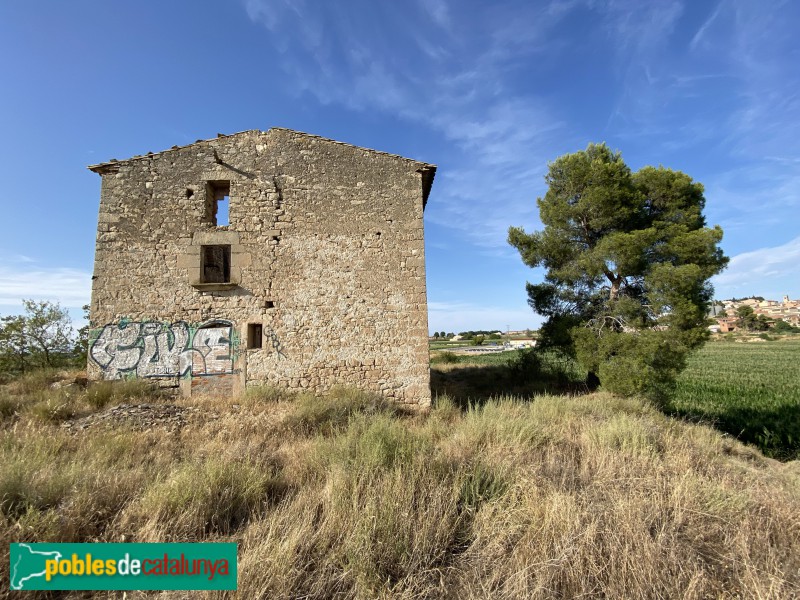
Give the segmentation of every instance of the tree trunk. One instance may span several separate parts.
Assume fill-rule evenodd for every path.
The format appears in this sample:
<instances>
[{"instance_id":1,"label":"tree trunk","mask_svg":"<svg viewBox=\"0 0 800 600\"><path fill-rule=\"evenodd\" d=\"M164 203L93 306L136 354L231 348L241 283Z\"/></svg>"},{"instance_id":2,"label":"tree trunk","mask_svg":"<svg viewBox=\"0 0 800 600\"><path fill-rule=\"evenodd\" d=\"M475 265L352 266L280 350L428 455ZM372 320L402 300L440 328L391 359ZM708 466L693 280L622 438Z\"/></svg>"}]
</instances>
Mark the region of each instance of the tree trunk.
<instances>
[{"instance_id":1,"label":"tree trunk","mask_svg":"<svg viewBox=\"0 0 800 600\"><path fill-rule=\"evenodd\" d=\"M610 294L609 299L612 301L617 300L619 296L620 287L623 280L622 275L616 276L611 271L606 271L605 274L609 280L611 284Z\"/></svg>"},{"instance_id":2,"label":"tree trunk","mask_svg":"<svg viewBox=\"0 0 800 600\"><path fill-rule=\"evenodd\" d=\"M587 387L591 390L594 390L598 388L600 384L600 379L596 373L590 371L587 375L586 382Z\"/></svg>"}]
</instances>

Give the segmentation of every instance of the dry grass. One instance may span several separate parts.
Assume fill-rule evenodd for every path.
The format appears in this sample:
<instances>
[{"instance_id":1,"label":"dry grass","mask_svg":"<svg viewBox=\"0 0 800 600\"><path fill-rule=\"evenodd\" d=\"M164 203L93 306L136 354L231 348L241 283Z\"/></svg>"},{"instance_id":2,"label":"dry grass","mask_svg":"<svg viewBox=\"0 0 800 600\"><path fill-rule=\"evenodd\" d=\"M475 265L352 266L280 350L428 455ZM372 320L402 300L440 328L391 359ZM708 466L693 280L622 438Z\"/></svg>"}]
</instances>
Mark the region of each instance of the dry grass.
<instances>
[{"instance_id":1,"label":"dry grass","mask_svg":"<svg viewBox=\"0 0 800 600\"><path fill-rule=\"evenodd\" d=\"M708 428L672 420L642 402L599 394L577 397L538 396L527 402L506 396L463 411L445 396L428 415L403 416L370 396L351 390L336 390L329 398L285 397L269 389L245 398L192 401L206 415L174 433L120 429L69 434L54 420L38 418L32 408L58 392L42 385L25 391L5 389L0 414L0 565L6 563L9 541L129 541L230 540L240 543L239 596L249 598L674 598L786 598L800 596L800 468L796 462L781 464ZM78 412L92 409L84 394L75 392L70 405Z\"/></svg>"}]
</instances>

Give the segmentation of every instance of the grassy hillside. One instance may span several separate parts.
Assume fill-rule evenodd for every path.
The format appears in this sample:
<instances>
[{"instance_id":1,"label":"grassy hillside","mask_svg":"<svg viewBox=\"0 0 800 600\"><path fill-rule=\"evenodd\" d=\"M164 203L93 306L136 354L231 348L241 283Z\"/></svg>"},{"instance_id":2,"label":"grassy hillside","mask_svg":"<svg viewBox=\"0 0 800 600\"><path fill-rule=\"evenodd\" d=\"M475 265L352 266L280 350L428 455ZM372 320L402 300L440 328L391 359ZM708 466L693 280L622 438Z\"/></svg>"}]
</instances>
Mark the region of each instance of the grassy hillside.
<instances>
[{"instance_id":1,"label":"grassy hillside","mask_svg":"<svg viewBox=\"0 0 800 600\"><path fill-rule=\"evenodd\" d=\"M575 397L539 395L527 402L505 396L463 411L445 396L429 415L403 415L368 395L341 389L325 399L307 396L285 399L271 389L256 390L241 398L193 401L150 398L141 385L101 386L87 393L76 387L53 390L41 376L1 388L0 407L0 565L6 565L9 541L148 541L231 540L240 543L239 595L249 598L416 598L729 597L787 598L800 595L800 468L796 462L780 464L709 428L673 420L641 402L597 394ZM7 573L0 567L0 589L8 589Z\"/></svg>"}]
</instances>

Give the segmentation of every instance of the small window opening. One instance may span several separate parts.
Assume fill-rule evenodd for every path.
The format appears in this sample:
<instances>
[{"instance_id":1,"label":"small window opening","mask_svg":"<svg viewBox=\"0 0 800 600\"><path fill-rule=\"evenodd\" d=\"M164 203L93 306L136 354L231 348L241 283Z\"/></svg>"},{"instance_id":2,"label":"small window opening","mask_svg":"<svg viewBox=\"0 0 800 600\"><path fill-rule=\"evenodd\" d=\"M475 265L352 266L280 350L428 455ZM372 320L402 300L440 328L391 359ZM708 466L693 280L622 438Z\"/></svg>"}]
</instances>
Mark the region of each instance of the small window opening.
<instances>
[{"instance_id":1,"label":"small window opening","mask_svg":"<svg viewBox=\"0 0 800 600\"><path fill-rule=\"evenodd\" d=\"M262 348L263 334L263 325L259 323L258 324L252 323L248 324L247 339L247 345L248 349L258 349Z\"/></svg>"},{"instance_id":2,"label":"small window opening","mask_svg":"<svg viewBox=\"0 0 800 600\"><path fill-rule=\"evenodd\" d=\"M194 195L194 190L190 188L187 188L186 191L186 198L189 199L193 197Z\"/></svg>"},{"instance_id":3,"label":"small window opening","mask_svg":"<svg viewBox=\"0 0 800 600\"><path fill-rule=\"evenodd\" d=\"M271 309L275 307L275 302L270 300L269 300L265 302L265 308L267 309Z\"/></svg>"},{"instance_id":4,"label":"small window opening","mask_svg":"<svg viewBox=\"0 0 800 600\"><path fill-rule=\"evenodd\" d=\"M201 257L202 283L230 283L231 245L206 245L201 247Z\"/></svg>"},{"instance_id":5,"label":"small window opening","mask_svg":"<svg viewBox=\"0 0 800 600\"><path fill-rule=\"evenodd\" d=\"M210 215L212 224L216 226L229 226L230 190L230 181L213 181L208 184L208 193L210 200Z\"/></svg>"},{"instance_id":6,"label":"small window opening","mask_svg":"<svg viewBox=\"0 0 800 600\"><path fill-rule=\"evenodd\" d=\"M216 226L225 226L229 225L229 196L225 195L224 197L216 201Z\"/></svg>"}]
</instances>

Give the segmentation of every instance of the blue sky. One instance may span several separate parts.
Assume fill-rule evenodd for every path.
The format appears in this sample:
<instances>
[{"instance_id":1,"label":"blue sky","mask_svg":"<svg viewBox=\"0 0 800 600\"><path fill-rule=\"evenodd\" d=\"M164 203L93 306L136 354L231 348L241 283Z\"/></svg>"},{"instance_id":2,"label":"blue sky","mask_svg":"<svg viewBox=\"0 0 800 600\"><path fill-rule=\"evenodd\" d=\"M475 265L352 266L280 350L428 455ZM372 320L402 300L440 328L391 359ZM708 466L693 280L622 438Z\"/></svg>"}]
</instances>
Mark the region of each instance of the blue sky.
<instances>
[{"instance_id":1,"label":"blue sky","mask_svg":"<svg viewBox=\"0 0 800 600\"><path fill-rule=\"evenodd\" d=\"M58 300L78 317L89 296L100 181L85 165L141 154L241 130L287 127L438 164L425 218L430 331L536 327L541 320L526 305L525 281L540 281L542 272L525 267L505 239L508 226L539 227L536 198L544 193L547 162L601 140L620 151L632 169L658 163L685 172L706 186L707 222L724 227L723 249L732 258L729 268L714 280L718 298L756 294L774 298L800 295L800 2L557 0L546 2L484 2L436 0L312 2L308 0L170 1L109 2L28 0L0 4L0 165L3 226L0 241L0 314L21 312L21 297Z\"/></svg>"}]
</instances>

